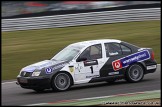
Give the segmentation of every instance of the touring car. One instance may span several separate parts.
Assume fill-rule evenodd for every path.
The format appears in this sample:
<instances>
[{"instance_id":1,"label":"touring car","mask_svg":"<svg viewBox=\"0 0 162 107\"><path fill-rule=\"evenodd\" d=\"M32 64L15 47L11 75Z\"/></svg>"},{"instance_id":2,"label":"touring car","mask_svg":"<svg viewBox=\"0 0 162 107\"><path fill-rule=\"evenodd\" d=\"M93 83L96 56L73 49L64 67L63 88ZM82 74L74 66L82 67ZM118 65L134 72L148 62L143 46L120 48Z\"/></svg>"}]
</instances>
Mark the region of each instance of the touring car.
<instances>
[{"instance_id":1,"label":"touring car","mask_svg":"<svg viewBox=\"0 0 162 107\"><path fill-rule=\"evenodd\" d=\"M112 39L103 39L99 40L92 40L74 43L69 45L63 49L55 55L49 60L45 60L32 64L21 69L20 73L17 77L17 84L23 88L32 89L38 92L42 91L46 89L51 89L59 91L64 91L70 88L72 85L86 83L105 81L112 83L119 79L124 79L129 82L138 82L142 80L145 74L152 73L156 71L157 65L156 61L154 58L154 54L153 49L149 48L141 48L132 44L120 40Z\"/></svg>"}]
</instances>

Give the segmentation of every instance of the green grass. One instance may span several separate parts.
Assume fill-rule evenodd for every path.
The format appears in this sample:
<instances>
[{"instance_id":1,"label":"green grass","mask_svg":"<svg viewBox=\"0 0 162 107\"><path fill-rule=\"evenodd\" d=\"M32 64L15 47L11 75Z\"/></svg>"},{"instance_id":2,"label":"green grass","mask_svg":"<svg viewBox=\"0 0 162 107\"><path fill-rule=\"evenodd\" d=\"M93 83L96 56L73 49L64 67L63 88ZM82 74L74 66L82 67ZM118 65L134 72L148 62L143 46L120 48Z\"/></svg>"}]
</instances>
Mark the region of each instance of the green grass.
<instances>
[{"instance_id":1,"label":"green grass","mask_svg":"<svg viewBox=\"0 0 162 107\"><path fill-rule=\"evenodd\" d=\"M118 96L110 96L101 98L85 99L79 100L81 99L77 100L73 100L65 101L56 102L52 103L42 104L43 107L43 105L46 106L86 106L101 105L105 105L106 103L110 105L110 101L112 104L113 102L116 103L114 102L118 103L123 102L123 103L134 101L139 101L143 100L142 101L150 99L160 98L160 90L156 91L150 91L142 93L137 93L129 94L121 96L120 95Z\"/></svg>"},{"instance_id":2,"label":"green grass","mask_svg":"<svg viewBox=\"0 0 162 107\"><path fill-rule=\"evenodd\" d=\"M36 62L47 59L51 58L56 53L64 47L69 44L80 41L98 39L117 39L125 41L136 45L142 47L146 47L153 48L157 62L160 63L160 54L161 50L160 45L160 21L144 21L142 22L130 22L126 23L106 24L99 25L81 26L76 27L56 28L47 29L33 30L22 31L6 32L2 32L2 80L15 79L19 72L23 67Z\"/></svg>"}]
</instances>

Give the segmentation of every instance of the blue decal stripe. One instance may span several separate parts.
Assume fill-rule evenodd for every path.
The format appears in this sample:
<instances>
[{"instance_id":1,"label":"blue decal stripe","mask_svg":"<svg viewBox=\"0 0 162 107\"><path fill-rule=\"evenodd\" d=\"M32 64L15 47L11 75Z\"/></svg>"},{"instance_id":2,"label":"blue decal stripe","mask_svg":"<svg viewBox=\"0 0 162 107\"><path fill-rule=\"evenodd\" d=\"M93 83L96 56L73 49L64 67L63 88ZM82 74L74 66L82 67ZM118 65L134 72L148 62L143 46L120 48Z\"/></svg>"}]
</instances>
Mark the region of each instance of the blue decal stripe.
<instances>
[{"instance_id":1,"label":"blue decal stripe","mask_svg":"<svg viewBox=\"0 0 162 107\"><path fill-rule=\"evenodd\" d=\"M148 50L143 50L145 51L141 51L127 56L119 59L112 62L113 67L115 71L120 69L123 68L127 67L128 66L133 63L138 62L144 61L145 60L150 59L150 55ZM116 67L115 65L114 67L114 63L116 63L120 61L121 63L121 67L117 68Z\"/></svg>"},{"instance_id":2,"label":"blue decal stripe","mask_svg":"<svg viewBox=\"0 0 162 107\"><path fill-rule=\"evenodd\" d=\"M122 64L123 67L131 64L135 62L140 62L144 60L146 60L150 58L149 52L147 51L144 51L140 52L133 54L119 60L123 63Z\"/></svg>"}]
</instances>

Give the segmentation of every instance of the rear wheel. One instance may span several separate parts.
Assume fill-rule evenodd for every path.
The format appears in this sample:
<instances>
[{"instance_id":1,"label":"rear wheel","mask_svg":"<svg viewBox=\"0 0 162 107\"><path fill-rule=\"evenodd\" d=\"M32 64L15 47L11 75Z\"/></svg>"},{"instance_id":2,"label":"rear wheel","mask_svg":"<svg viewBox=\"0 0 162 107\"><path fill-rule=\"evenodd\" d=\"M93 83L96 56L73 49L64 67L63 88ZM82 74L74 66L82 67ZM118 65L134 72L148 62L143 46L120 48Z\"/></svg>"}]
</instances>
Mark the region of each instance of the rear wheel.
<instances>
[{"instance_id":1,"label":"rear wheel","mask_svg":"<svg viewBox=\"0 0 162 107\"><path fill-rule=\"evenodd\" d=\"M133 64L135 65L131 65L128 69L126 73L126 78L125 79L129 82L138 82L142 80L144 76L144 72L143 68L139 65L137 64Z\"/></svg>"},{"instance_id":2,"label":"rear wheel","mask_svg":"<svg viewBox=\"0 0 162 107\"><path fill-rule=\"evenodd\" d=\"M52 89L55 90L60 91L64 91L68 89L69 89L69 88L71 85L71 80L68 74L64 73L60 73L56 74L52 80Z\"/></svg>"}]
</instances>

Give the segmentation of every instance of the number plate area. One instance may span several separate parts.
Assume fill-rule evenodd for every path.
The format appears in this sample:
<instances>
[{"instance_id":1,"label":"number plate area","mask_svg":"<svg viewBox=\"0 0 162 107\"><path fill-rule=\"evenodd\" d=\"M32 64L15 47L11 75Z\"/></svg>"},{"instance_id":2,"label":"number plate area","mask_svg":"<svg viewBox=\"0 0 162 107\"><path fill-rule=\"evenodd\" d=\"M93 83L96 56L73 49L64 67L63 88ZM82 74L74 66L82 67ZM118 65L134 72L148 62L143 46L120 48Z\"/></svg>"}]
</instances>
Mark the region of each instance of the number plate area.
<instances>
[{"instance_id":1,"label":"number plate area","mask_svg":"<svg viewBox=\"0 0 162 107\"><path fill-rule=\"evenodd\" d=\"M21 83L28 83L27 79L24 78L20 78L19 81Z\"/></svg>"}]
</instances>

